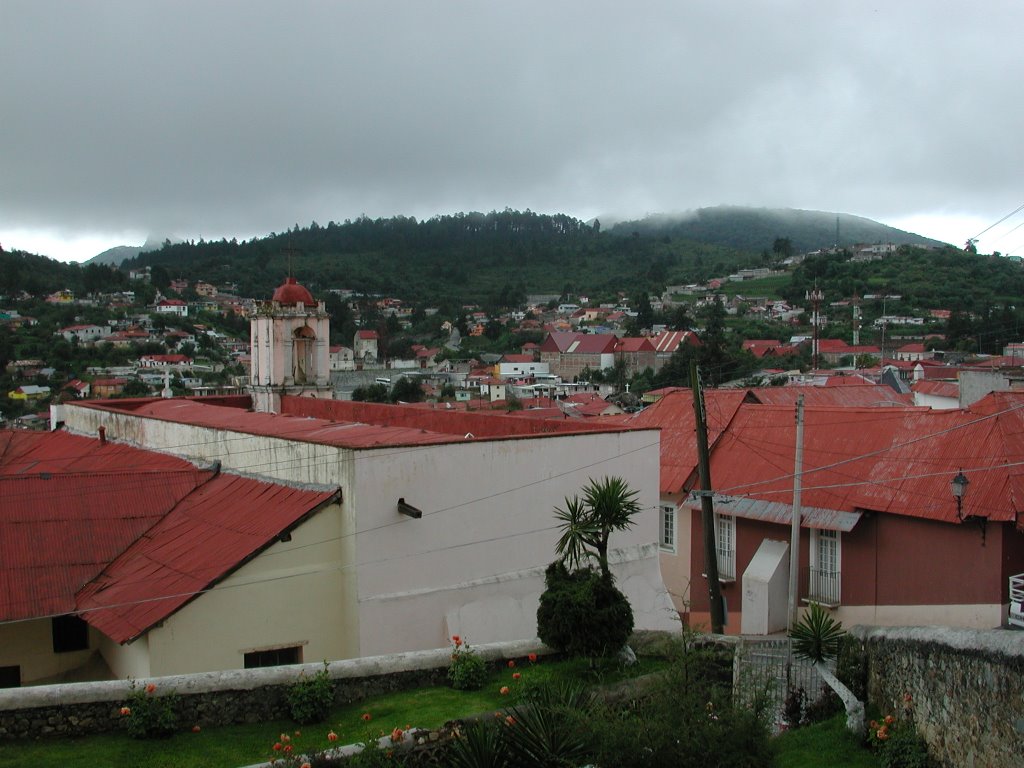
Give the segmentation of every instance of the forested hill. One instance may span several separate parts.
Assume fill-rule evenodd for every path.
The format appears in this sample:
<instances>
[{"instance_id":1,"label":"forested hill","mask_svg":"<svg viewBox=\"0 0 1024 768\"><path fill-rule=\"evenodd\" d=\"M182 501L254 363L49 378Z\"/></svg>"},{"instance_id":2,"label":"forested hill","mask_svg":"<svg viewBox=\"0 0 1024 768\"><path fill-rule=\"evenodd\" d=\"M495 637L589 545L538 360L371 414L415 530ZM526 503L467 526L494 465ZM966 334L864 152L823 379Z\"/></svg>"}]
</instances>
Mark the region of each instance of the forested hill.
<instances>
[{"instance_id":1,"label":"forested hill","mask_svg":"<svg viewBox=\"0 0 1024 768\"><path fill-rule=\"evenodd\" d=\"M305 226L243 243L231 241L167 244L159 251L141 254L130 264L158 266L174 276L220 283L235 282L243 295L266 296L290 270L313 289L346 288L365 293L391 293L406 299L436 303L467 302L511 304L529 294L598 294L661 290L665 284L700 281L760 263L777 238L788 238L797 251L828 247L834 241L834 215L817 212L767 212L740 208L703 209L696 217L705 230L659 229L654 218L602 232L599 222L585 223L570 216L508 210L486 213L458 213L419 221L401 216ZM857 242L918 242L923 239L858 217L843 216ZM821 221L832 221L829 235L812 236L810 221L821 231Z\"/></svg>"},{"instance_id":2,"label":"forested hill","mask_svg":"<svg viewBox=\"0 0 1024 768\"><path fill-rule=\"evenodd\" d=\"M808 252L835 246L848 247L857 244L885 243L938 246L943 244L938 241L900 230L863 217L818 211L720 206L676 214L655 214L640 220L619 222L610 228L613 234L630 236L635 232L648 237L668 236L691 241L711 243L740 250L758 252L778 237L788 238L795 252ZM839 225L837 241L837 218Z\"/></svg>"},{"instance_id":3,"label":"forested hill","mask_svg":"<svg viewBox=\"0 0 1024 768\"><path fill-rule=\"evenodd\" d=\"M267 296L289 271L316 292L328 288L348 288L362 293L390 294L412 301L516 304L528 294L607 293L658 290L672 280L696 280L760 262L760 255L709 244L675 242L671 238L621 237L601 232L599 223L588 224L572 217L506 210L492 213L459 213L421 221L404 217L373 219L365 217L342 223L314 224L242 243L231 241L166 244L159 251L144 253L126 264L133 266L149 265L174 276L220 283L235 282L243 295ZM771 249L771 239L761 246Z\"/></svg>"}]
</instances>

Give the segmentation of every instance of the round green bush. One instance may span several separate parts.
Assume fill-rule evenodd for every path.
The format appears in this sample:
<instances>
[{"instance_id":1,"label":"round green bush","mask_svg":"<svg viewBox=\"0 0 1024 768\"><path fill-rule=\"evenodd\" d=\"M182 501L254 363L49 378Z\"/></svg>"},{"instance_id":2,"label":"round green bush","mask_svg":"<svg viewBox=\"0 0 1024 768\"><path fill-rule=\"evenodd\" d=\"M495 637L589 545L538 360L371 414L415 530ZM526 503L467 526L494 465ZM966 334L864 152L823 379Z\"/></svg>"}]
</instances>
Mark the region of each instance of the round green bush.
<instances>
[{"instance_id":1,"label":"round green bush","mask_svg":"<svg viewBox=\"0 0 1024 768\"><path fill-rule=\"evenodd\" d=\"M625 645L633 629L633 614L627 598L615 587L610 577L604 577L600 571L585 568L570 572L560 559L548 566L545 577L546 588L541 597L537 614L538 636L547 646L573 656L594 657L614 655Z\"/></svg>"}]
</instances>

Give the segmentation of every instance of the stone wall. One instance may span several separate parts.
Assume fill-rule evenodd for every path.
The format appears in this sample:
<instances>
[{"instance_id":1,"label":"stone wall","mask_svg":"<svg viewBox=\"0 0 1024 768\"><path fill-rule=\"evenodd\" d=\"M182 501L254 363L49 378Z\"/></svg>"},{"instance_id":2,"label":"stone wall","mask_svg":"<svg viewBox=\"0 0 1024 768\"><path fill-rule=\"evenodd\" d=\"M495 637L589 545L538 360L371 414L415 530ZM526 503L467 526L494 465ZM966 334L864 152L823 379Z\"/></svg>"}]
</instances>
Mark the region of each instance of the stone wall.
<instances>
[{"instance_id":1,"label":"stone wall","mask_svg":"<svg viewBox=\"0 0 1024 768\"><path fill-rule=\"evenodd\" d=\"M857 628L852 631L863 641L868 663L868 700L885 714L910 718L928 746L930 754L946 768L1007 768L1020 765L1024 748L1024 633L1007 630L970 630L933 627L913 628Z\"/></svg>"},{"instance_id":2,"label":"stone wall","mask_svg":"<svg viewBox=\"0 0 1024 768\"><path fill-rule=\"evenodd\" d=\"M178 719L182 727L253 723L289 717L285 694L302 673L313 675L325 667L322 663L153 678L136 681L112 681L0 689L0 740L81 735L112 731L125 727L120 711L134 686L156 683L156 695L178 693ZM345 704L392 691L446 683L450 656L448 648L332 662L326 666L335 686L335 703ZM537 640L473 646L483 659L498 666L508 659L524 659L529 653L550 654Z\"/></svg>"}]
</instances>

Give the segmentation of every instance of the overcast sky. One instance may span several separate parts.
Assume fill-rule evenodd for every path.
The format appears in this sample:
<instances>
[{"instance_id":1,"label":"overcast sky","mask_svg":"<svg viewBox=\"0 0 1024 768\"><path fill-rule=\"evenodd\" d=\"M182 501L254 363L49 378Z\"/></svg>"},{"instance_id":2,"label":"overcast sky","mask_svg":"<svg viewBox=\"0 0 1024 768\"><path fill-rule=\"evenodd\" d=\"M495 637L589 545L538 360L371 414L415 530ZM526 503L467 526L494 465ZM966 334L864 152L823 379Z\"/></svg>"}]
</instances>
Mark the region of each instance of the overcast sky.
<instances>
[{"instance_id":1,"label":"overcast sky","mask_svg":"<svg viewBox=\"0 0 1024 768\"><path fill-rule=\"evenodd\" d=\"M611 219L725 204L813 209L856 214L960 245L1024 203L1024 102L1019 91L1024 74L1024 4L1018 0L826 2L821 0L624 2L557 0L358 2L0 0L0 243L66 260L83 260L115 244L140 244L148 236L249 238L303 224L399 214L421 218L460 211L512 208ZM1023 211L981 237L980 251L1024 252Z\"/></svg>"}]
</instances>

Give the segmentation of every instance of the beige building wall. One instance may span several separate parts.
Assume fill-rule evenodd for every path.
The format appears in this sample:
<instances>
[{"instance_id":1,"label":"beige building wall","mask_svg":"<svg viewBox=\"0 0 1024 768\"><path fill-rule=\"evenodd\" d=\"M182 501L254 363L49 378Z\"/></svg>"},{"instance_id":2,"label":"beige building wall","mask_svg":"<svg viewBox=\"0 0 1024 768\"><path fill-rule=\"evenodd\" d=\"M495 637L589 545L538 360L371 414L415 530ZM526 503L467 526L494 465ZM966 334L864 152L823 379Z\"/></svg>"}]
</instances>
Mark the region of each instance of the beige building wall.
<instances>
[{"instance_id":1,"label":"beige building wall","mask_svg":"<svg viewBox=\"0 0 1024 768\"><path fill-rule=\"evenodd\" d=\"M0 624L0 666L20 666L21 684L49 682L85 664L98 648L102 635L89 628L89 648L85 650L57 653L53 652L51 619L42 619Z\"/></svg>"},{"instance_id":2,"label":"beige building wall","mask_svg":"<svg viewBox=\"0 0 1024 768\"><path fill-rule=\"evenodd\" d=\"M148 637L144 635L132 643L121 645L102 635L100 646L100 652L107 664L116 679L132 679L137 680L152 676L150 662Z\"/></svg>"},{"instance_id":3,"label":"beige building wall","mask_svg":"<svg viewBox=\"0 0 1024 768\"><path fill-rule=\"evenodd\" d=\"M293 646L301 647L301 662L348 658L357 655L357 613L355 603L355 573L341 564L341 506L332 504L292 532L292 541L276 543L205 594L198 597L148 633L151 676L243 668L245 652Z\"/></svg>"},{"instance_id":4,"label":"beige building wall","mask_svg":"<svg viewBox=\"0 0 1024 768\"><path fill-rule=\"evenodd\" d=\"M690 594L690 572L692 545L692 524L691 520L692 510L684 506L678 506L682 494L669 494L661 498L661 506L676 506L675 528L676 540L675 553L661 549L659 558L662 577L667 591L678 613L682 614L689 612Z\"/></svg>"}]
</instances>

